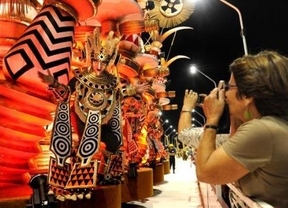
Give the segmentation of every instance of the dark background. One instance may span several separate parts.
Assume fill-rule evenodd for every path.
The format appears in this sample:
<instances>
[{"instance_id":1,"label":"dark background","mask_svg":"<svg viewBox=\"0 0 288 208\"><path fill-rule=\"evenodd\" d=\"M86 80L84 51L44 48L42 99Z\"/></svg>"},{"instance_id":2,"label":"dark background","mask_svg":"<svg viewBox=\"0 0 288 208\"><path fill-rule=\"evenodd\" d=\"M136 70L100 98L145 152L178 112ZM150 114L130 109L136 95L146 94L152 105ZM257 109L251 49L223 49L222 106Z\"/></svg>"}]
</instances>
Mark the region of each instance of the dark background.
<instances>
[{"instance_id":1,"label":"dark background","mask_svg":"<svg viewBox=\"0 0 288 208\"><path fill-rule=\"evenodd\" d=\"M195 29L189 30L178 31L173 43L173 35L171 35L164 41L162 50L167 54L169 59L177 55L185 55L190 57L190 60L184 59L179 59L170 65L170 74L167 78L172 82L167 86L166 91L176 91L176 97L171 99L170 104L178 104L178 110L167 111L163 111L162 120L168 119L169 123L163 125L165 130L171 125L177 130L178 121L183 102L183 98L185 89L191 89L199 93L209 93L214 86L212 82L199 73L193 75L189 73L189 65L196 64L197 68L217 82L222 79L228 81L230 76L228 66L234 59L244 55L244 49L241 35L240 34L240 24L239 17L236 11L218 0L197 0L194 12L187 21L183 22L180 26L190 26ZM288 4L286 0L227 0L239 9L242 15L243 24L245 29L245 35L249 54L254 54L267 49L272 50L276 50L284 55L288 55ZM193 116L201 123L203 123L203 118L196 114ZM196 110L203 115L202 109L196 106ZM201 126L196 121L195 126ZM171 46L171 50L170 54L168 53ZM167 133L172 132L168 129Z\"/></svg>"}]
</instances>

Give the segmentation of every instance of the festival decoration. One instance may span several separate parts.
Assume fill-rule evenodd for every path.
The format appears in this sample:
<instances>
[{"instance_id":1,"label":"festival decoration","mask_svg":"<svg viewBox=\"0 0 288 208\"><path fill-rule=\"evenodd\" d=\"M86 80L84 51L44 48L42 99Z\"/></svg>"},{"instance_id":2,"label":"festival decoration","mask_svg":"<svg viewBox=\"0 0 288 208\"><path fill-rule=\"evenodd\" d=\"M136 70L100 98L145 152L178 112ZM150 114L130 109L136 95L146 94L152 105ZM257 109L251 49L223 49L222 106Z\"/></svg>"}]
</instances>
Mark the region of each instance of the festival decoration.
<instances>
[{"instance_id":1,"label":"festival decoration","mask_svg":"<svg viewBox=\"0 0 288 208\"><path fill-rule=\"evenodd\" d=\"M189 58L181 55L172 58L164 57L161 49L163 43L169 35L181 30L193 29L189 27L176 27L160 35L160 27L173 27L181 23L193 9L186 1L176 1L168 6L171 11L163 9L169 1L91 0L76 1L72 0L46 0L42 1L30 0L21 1L11 0L0 0L0 154L1 158L0 162L1 174L0 187L10 187L28 184L28 181L47 181L58 200L91 198L91 192L98 186L117 184L123 180L122 175L126 172L132 177L137 177L137 169L142 166L148 166L165 158L165 151L160 140L163 130L159 124L161 110L176 110L178 105L170 104L170 99L176 96L175 91L166 92L167 75L169 76L169 65L178 59ZM104 63L107 70L103 79L90 72L91 60ZM101 133L103 124L112 128L113 139L107 142ZM78 79L77 94L69 94L68 83L74 79ZM50 91L44 79L52 75L54 81L50 85ZM155 9L169 16L168 20L154 14ZM70 115L70 109L75 109L74 115ZM176 13L175 8L182 10ZM183 8L177 7L178 2ZM79 119L74 119L76 114Z\"/></svg>"},{"instance_id":2,"label":"festival decoration","mask_svg":"<svg viewBox=\"0 0 288 208\"><path fill-rule=\"evenodd\" d=\"M193 14L195 7L195 2L190 0L155 0L154 3L154 7L153 9L149 11L149 16L152 18L158 19L160 24L161 29L162 28L169 28L174 27L182 23L189 18L190 15Z\"/></svg>"}]
</instances>

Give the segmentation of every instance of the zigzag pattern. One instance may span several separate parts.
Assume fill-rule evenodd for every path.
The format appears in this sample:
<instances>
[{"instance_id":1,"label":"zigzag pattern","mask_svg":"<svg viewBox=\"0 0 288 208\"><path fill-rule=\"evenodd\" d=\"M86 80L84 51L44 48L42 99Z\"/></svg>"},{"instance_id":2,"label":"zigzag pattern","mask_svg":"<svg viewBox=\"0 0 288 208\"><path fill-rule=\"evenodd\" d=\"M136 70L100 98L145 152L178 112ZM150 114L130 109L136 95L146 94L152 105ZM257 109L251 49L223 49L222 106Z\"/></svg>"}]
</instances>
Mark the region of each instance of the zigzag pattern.
<instances>
[{"instance_id":1,"label":"zigzag pattern","mask_svg":"<svg viewBox=\"0 0 288 208\"><path fill-rule=\"evenodd\" d=\"M68 73L70 69L70 62L74 31L75 21L73 18L57 8L52 6L48 6L43 8L14 46L12 47L3 60L4 66L12 79L16 80L28 73L27 72L31 73L31 70L35 71L36 75L38 70L45 70L49 69L54 75L55 78L61 77L65 77L64 79L68 80ZM22 64L15 64L15 60L20 63Z\"/></svg>"}]
</instances>

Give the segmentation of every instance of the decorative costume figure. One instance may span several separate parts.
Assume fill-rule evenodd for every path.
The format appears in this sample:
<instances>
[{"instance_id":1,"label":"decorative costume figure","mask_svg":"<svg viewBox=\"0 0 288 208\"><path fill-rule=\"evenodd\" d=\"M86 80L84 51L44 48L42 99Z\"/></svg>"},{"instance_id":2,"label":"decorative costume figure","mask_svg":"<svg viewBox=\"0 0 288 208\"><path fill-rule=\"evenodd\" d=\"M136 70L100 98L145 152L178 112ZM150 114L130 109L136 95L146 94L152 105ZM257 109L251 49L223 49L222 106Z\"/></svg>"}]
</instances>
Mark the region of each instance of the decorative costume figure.
<instances>
[{"instance_id":1,"label":"decorative costume figure","mask_svg":"<svg viewBox=\"0 0 288 208\"><path fill-rule=\"evenodd\" d=\"M104 176L99 181L103 185L102 179L107 183L115 183L122 176L122 157L119 148L122 144L121 109L121 101L120 90L118 87L117 77L107 71L108 68L114 65L116 54L116 48L118 41L111 32L103 45L100 39L100 28L95 28L94 33L87 36L86 49L86 55L87 62L91 61L89 66L74 70L75 77L71 79L68 86L60 84L50 74L46 75L39 72L39 76L43 82L47 83L59 101L55 117L50 148L55 155L55 159L51 158L49 174L49 184L55 187L65 189L90 189L96 187L97 175L97 171ZM100 142L104 142L106 148L100 162L101 167L97 168L98 161L94 158L95 153L99 153ZM72 125L79 138L79 146L72 148L71 141ZM61 171L65 176L65 181L59 181L58 176ZM71 160L71 165L66 161L69 156ZM73 169L70 171L69 166Z\"/></svg>"}]
</instances>

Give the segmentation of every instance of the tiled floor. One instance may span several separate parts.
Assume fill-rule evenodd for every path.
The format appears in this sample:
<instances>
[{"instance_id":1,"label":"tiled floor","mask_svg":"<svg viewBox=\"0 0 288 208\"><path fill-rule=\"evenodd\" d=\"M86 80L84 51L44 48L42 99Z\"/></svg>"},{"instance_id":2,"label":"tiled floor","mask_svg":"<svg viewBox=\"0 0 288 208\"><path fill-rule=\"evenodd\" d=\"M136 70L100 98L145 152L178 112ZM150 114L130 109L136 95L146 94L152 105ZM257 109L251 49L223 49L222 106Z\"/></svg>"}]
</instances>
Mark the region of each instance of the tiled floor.
<instances>
[{"instance_id":1,"label":"tiled floor","mask_svg":"<svg viewBox=\"0 0 288 208\"><path fill-rule=\"evenodd\" d=\"M145 203L137 202L133 202L127 203L122 205L122 208L209 208L222 208L223 206L218 201L212 189L209 185L202 183L198 184L195 173L195 166L191 164L189 160L183 162L182 158L177 158L176 163L176 170L175 174L171 173L164 176L164 182L158 185L154 185L154 196L147 199Z\"/></svg>"}]
</instances>

